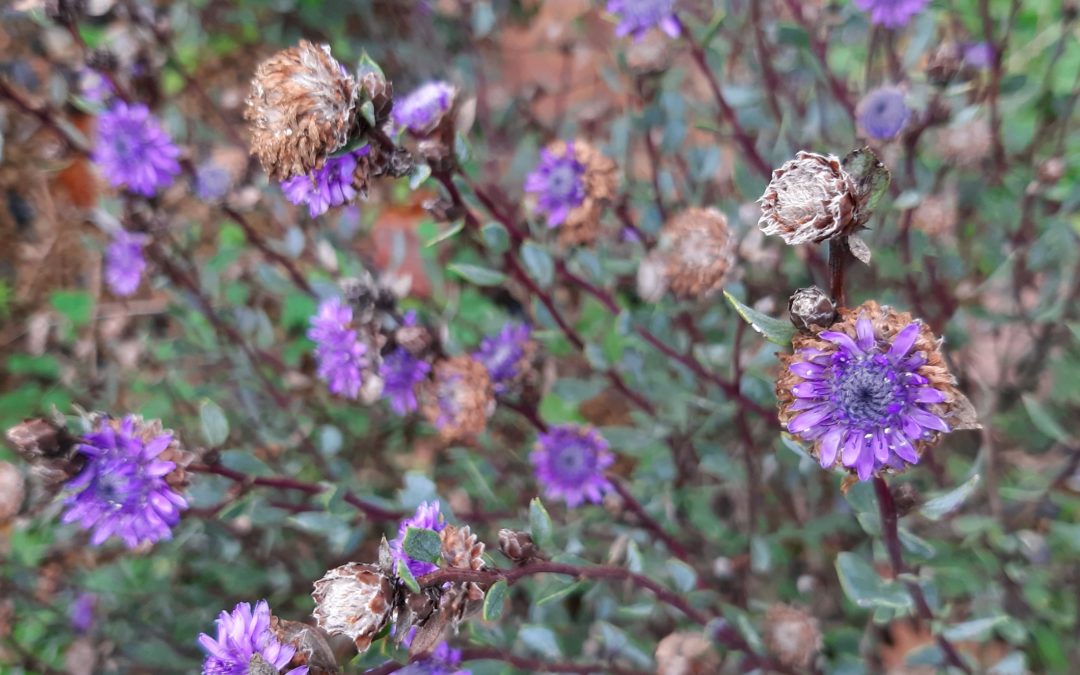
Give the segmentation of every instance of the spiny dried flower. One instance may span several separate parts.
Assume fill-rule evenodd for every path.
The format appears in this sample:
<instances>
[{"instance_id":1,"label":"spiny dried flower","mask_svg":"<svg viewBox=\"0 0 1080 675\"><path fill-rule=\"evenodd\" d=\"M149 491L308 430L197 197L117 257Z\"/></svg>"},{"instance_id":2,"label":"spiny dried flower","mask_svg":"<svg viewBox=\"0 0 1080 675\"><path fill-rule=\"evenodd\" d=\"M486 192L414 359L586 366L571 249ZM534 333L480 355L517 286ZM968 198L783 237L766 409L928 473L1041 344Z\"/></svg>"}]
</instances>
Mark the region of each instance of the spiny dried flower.
<instances>
[{"instance_id":1,"label":"spiny dried flower","mask_svg":"<svg viewBox=\"0 0 1080 675\"><path fill-rule=\"evenodd\" d=\"M10 463L0 461L0 529L19 513L25 494L25 481L19 469Z\"/></svg>"},{"instance_id":2,"label":"spiny dried flower","mask_svg":"<svg viewBox=\"0 0 1080 675\"><path fill-rule=\"evenodd\" d=\"M416 136L423 137L433 133L442 126L454 104L457 89L452 85L443 81L433 81L423 85L396 103L392 115L396 124L407 129Z\"/></svg>"},{"instance_id":3,"label":"spiny dried flower","mask_svg":"<svg viewBox=\"0 0 1080 675\"><path fill-rule=\"evenodd\" d=\"M959 216L956 191L954 187L949 187L938 193L924 197L912 213L911 226L931 237L941 237L955 233Z\"/></svg>"},{"instance_id":4,"label":"spiny dried flower","mask_svg":"<svg viewBox=\"0 0 1080 675\"><path fill-rule=\"evenodd\" d=\"M574 425L559 425L539 435L535 448L529 456L537 478L544 487L545 495L553 499L563 499L569 508L575 508L586 502L598 503L612 486L603 472L616 461L605 439L593 428Z\"/></svg>"},{"instance_id":5,"label":"spiny dried flower","mask_svg":"<svg viewBox=\"0 0 1080 675\"><path fill-rule=\"evenodd\" d=\"M367 650L373 639L386 625L391 615L394 593L392 580L373 564L349 563L329 571L319 580L315 582L312 596L316 605L313 614L319 627L331 635L344 635L353 640L358 652L362 653Z\"/></svg>"},{"instance_id":6,"label":"spiny dried flower","mask_svg":"<svg viewBox=\"0 0 1080 675\"><path fill-rule=\"evenodd\" d=\"M922 11L930 0L854 0L855 6L863 11L870 12L871 21L875 24L894 29L904 27L914 15Z\"/></svg>"},{"instance_id":7,"label":"spiny dried flower","mask_svg":"<svg viewBox=\"0 0 1080 675\"><path fill-rule=\"evenodd\" d=\"M803 609L783 604L776 603L767 608L765 619L765 641L770 653L780 662L792 668L803 670L809 669L823 645L822 637L818 620Z\"/></svg>"},{"instance_id":8,"label":"spiny dried flower","mask_svg":"<svg viewBox=\"0 0 1080 675\"><path fill-rule=\"evenodd\" d=\"M836 156L800 151L795 158L774 171L771 180L759 202L762 212L758 225L766 235L778 235L789 245L822 242L847 231L853 226L857 208L856 184Z\"/></svg>"},{"instance_id":9,"label":"spiny dried flower","mask_svg":"<svg viewBox=\"0 0 1080 675\"><path fill-rule=\"evenodd\" d=\"M911 115L911 111L906 104L904 91L896 87L885 86L872 90L859 103L856 113L858 122L862 130L871 138L883 141L891 140L897 136L907 123Z\"/></svg>"},{"instance_id":10,"label":"spiny dried flower","mask_svg":"<svg viewBox=\"0 0 1080 675\"><path fill-rule=\"evenodd\" d=\"M98 139L92 154L93 160L110 184L150 198L172 183L181 170L178 160L180 152L146 106L138 103L132 104L117 99L110 108L98 117Z\"/></svg>"},{"instance_id":11,"label":"spiny dried flower","mask_svg":"<svg viewBox=\"0 0 1080 675\"><path fill-rule=\"evenodd\" d=\"M362 371L365 366L366 345L359 341L356 330L351 328L353 310L335 296L322 302L316 315L311 317L308 337L316 343L315 353L318 377L328 384L330 393L356 399L359 394L362 382Z\"/></svg>"},{"instance_id":12,"label":"spiny dried flower","mask_svg":"<svg viewBox=\"0 0 1080 675\"><path fill-rule=\"evenodd\" d=\"M689 208L671 217L661 230L658 250L665 262L664 274L669 288L677 297L699 299L707 297L721 288L733 263L733 250L730 231L724 214L714 209Z\"/></svg>"},{"instance_id":13,"label":"spiny dried flower","mask_svg":"<svg viewBox=\"0 0 1080 675\"><path fill-rule=\"evenodd\" d=\"M148 239L145 234L131 233L121 228L114 232L112 240L105 250L105 267L104 274L106 282L114 295L122 297L130 296L137 291L147 264L143 254L143 248Z\"/></svg>"},{"instance_id":14,"label":"spiny dried flower","mask_svg":"<svg viewBox=\"0 0 1080 675\"><path fill-rule=\"evenodd\" d=\"M811 452L825 469L840 465L856 472L861 481L883 470L902 470L908 464L916 464L924 452L938 443L942 434L950 431L949 420L965 400L957 390L940 351L940 342L925 325L908 315L870 301L858 308L841 310L840 320L827 330L810 335L797 335L793 341L794 354L780 356L785 368L776 385L781 421L791 435L811 446Z\"/></svg>"},{"instance_id":15,"label":"spiny dried flower","mask_svg":"<svg viewBox=\"0 0 1080 675\"><path fill-rule=\"evenodd\" d=\"M485 546L471 530L469 526L458 527L453 525L446 525L440 534L442 543L441 558L445 566L458 569L470 569L476 571L486 568L483 558Z\"/></svg>"},{"instance_id":16,"label":"spiny dried flower","mask_svg":"<svg viewBox=\"0 0 1080 675\"><path fill-rule=\"evenodd\" d=\"M429 421L437 427L440 436L444 441L451 442L468 439L484 431L487 420L494 408L494 396L490 377L485 366L469 356L462 355L439 361L435 364L433 377L422 391L422 412Z\"/></svg>"},{"instance_id":17,"label":"spiny dried flower","mask_svg":"<svg viewBox=\"0 0 1080 675\"><path fill-rule=\"evenodd\" d=\"M657 675L711 675L721 671L721 662L719 656L709 641L699 632L682 631L669 634L659 642L656 649Z\"/></svg>"},{"instance_id":18,"label":"spiny dried flower","mask_svg":"<svg viewBox=\"0 0 1080 675\"><path fill-rule=\"evenodd\" d=\"M527 372L536 350L536 344L531 341L531 328L526 324L511 322L506 324L497 335L483 338L480 348L472 356L487 368L496 393L505 392L516 380Z\"/></svg>"},{"instance_id":19,"label":"spiny dried flower","mask_svg":"<svg viewBox=\"0 0 1080 675\"><path fill-rule=\"evenodd\" d=\"M245 118L250 122L252 135L252 150L271 179L280 181L296 176L307 175L321 166L330 155L345 145L357 126L359 89L355 80L331 54L329 46L302 41L298 45L279 52L259 65L254 76L250 95L246 102Z\"/></svg>"},{"instance_id":20,"label":"spiny dried flower","mask_svg":"<svg viewBox=\"0 0 1080 675\"><path fill-rule=\"evenodd\" d=\"M295 621L284 620L271 615L270 630L278 642L296 649L288 665L296 667L307 666L311 675L336 675L340 672L333 649L330 645L327 633L317 626Z\"/></svg>"},{"instance_id":21,"label":"spiny dried flower","mask_svg":"<svg viewBox=\"0 0 1080 675\"><path fill-rule=\"evenodd\" d=\"M415 578L437 570L438 566L432 563L413 559L406 554L403 547L408 528L428 529L439 532L447 527L440 510L440 502L436 500L431 502L422 502L416 510L413 516L402 521L399 526L398 536L389 543L390 551L396 567L397 561L404 561Z\"/></svg>"},{"instance_id":22,"label":"spiny dried flower","mask_svg":"<svg viewBox=\"0 0 1080 675\"><path fill-rule=\"evenodd\" d=\"M585 141L577 140L569 142L557 141L541 152L541 160L535 169L526 177L524 190L535 195L537 211L547 216L548 227L560 227L560 240L565 244L587 244L596 240L599 230L599 219L605 206L614 196L616 185L616 165Z\"/></svg>"},{"instance_id":23,"label":"spiny dried flower","mask_svg":"<svg viewBox=\"0 0 1080 675\"><path fill-rule=\"evenodd\" d=\"M619 37L633 35L634 39L639 40L652 28L658 28L671 37L676 39L681 33L681 28L675 14L675 0L608 0L606 8L608 12L617 16L619 20L615 33Z\"/></svg>"},{"instance_id":24,"label":"spiny dried flower","mask_svg":"<svg viewBox=\"0 0 1080 675\"><path fill-rule=\"evenodd\" d=\"M836 318L836 305L826 293L814 286L797 290L789 300L789 317L793 324L802 331L811 331L816 327L820 329L827 328L833 324Z\"/></svg>"},{"instance_id":25,"label":"spiny dried flower","mask_svg":"<svg viewBox=\"0 0 1080 675\"><path fill-rule=\"evenodd\" d=\"M139 418L127 415L122 421L100 420L97 430L85 436L77 449L88 458L85 468L67 484L74 492L64 501L67 509L62 518L65 523L77 522L84 529L92 531L90 542L95 547L114 535L122 539L130 549L144 542L150 543L171 538L171 528L179 522L181 512L187 508L187 501L167 482L166 477L178 468L176 462L163 460L161 456L175 442L171 432L160 432L160 426L146 425L157 433L149 437L143 436L144 426Z\"/></svg>"},{"instance_id":26,"label":"spiny dried flower","mask_svg":"<svg viewBox=\"0 0 1080 675\"><path fill-rule=\"evenodd\" d=\"M358 193L356 175L361 162L370 152L370 147L366 145L358 149L340 156L328 158L321 168L316 169L307 175L298 175L281 182L281 187L287 199L294 204L306 204L312 219L326 212L331 208L348 204L357 199ZM366 187L366 178L361 183L360 187Z\"/></svg>"},{"instance_id":27,"label":"spiny dried flower","mask_svg":"<svg viewBox=\"0 0 1080 675\"><path fill-rule=\"evenodd\" d=\"M398 347L385 357L380 366L379 373L384 382L383 395L389 402L392 410L400 417L418 409L416 393L417 387L427 379L432 367L427 362L417 358L402 347Z\"/></svg>"},{"instance_id":28,"label":"spiny dried flower","mask_svg":"<svg viewBox=\"0 0 1080 675\"><path fill-rule=\"evenodd\" d=\"M978 167L991 152L993 145L993 135L989 121L985 117L967 120L949 127L941 129L937 132L935 147L942 157L947 163L966 168Z\"/></svg>"},{"instance_id":29,"label":"spiny dried flower","mask_svg":"<svg viewBox=\"0 0 1080 675\"><path fill-rule=\"evenodd\" d=\"M248 675L252 663L266 663L278 672L287 666L295 653L295 647L280 643L270 630L271 614L266 600L260 600L253 611L250 604L245 602L237 604L231 612L222 611L217 620L217 638L201 633L197 641L207 653L202 670L203 675ZM302 666L288 671L285 675L307 675L308 667Z\"/></svg>"}]
</instances>

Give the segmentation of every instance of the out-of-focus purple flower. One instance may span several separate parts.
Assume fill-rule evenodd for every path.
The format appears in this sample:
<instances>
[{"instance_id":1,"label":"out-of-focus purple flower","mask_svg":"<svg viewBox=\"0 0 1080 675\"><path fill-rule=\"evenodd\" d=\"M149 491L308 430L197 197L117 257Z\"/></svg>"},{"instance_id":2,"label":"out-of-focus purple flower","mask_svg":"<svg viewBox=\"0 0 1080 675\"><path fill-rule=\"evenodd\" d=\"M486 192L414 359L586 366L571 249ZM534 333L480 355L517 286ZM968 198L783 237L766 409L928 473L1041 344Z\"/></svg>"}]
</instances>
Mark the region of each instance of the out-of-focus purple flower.
<instances>
[{"instance_id":1,"label":"out-of-focus purple flower","mask_svg":"<svg viewBox=\"0 0 1080 675\"><path fill-rule=\"evenodd\" d=\"M546 496L554 499L563 498L569 508L575 508L587 501L597 503L611 486L603 471L611 466L615 459L606 442L595 429L573 425L562 425L551 428L548 432L540 434L535 448L530 455L537 479L543 484Z\"/></svg>"},{"instance_id":2,"label":"out-of-focus purple flower","mask_svg":"<svg viewBox=\"0 0 1080 675\"><path fill-rule=\"evenodd\" d=\"M897 136L908 121L911 112L905 102L904 92L900 88L886 86L875 89L870 92L860 101L857 111L857 116L859 124L870 137L879 140L889 140Z\"/></svg>"},{"instance_id":3,"label":"out-of-focus purple flower","mask_svg":"<svg viewBox=\"0 0 1080 675\"><path fill-rule=\"evenodd\" d=\"M137 194L149 197L171 184L181 170L178 161L180 152L144 104L129 104L118 99L110 109L98 116L98 138L93 154L93 159L108 182L113 186L125 188Z\"/></svg>"},{"instance_id":4,"label":"out-of-focus purple flower","mask_svg":"<svg viewBox=\"0 0 1080 675\"><path fill-rule=\"evenodd\" d=\"M120 229L114 232L112 240L105 250L105 280L114 295L122 297L130 296L138 290L146 265L143 249L148 236Z\"/></svg>"},{"instance_id":5,"label":"out-of-focus purple flower","mask_svg":"<svg viewBox=\"0 0 1080 675\"><path fill-rule=\"evenodd\" d=\"M972 42L964 44L962 48L963 61L968 67L980 70L988 69L993 66L995 57L994 47L990 43L983 41L978 42Z\"/></svg>"},{"instance_id":6,"label":"out-of-focus purple flower","mask_svg":"<svg viewBox=\"0 0 1080 675\"><path fill-rule=\"evenodd\" d=\"M406 554L403 548L403 543L409 527L433 530L437 532L443 530L446 526L440 511L440 504L437 500L430 502L424 502L420 504L413 516L404 520L400 523L398 536L388 544L396 566L397 561L404 561L415 578L439 569L437 565L413 559Z\"/></svg>"},{"instance_id":7,"label":"out-of-focus purple flower","mask_svg":"<svg viewBox=\"0 0 1080 675\"><path fill-rule=\"evenodd\" d=\"M316 315L311 317L307 336L316 343L315 354L318 378L326 382L331 393L357 399L362 382L362 368L365 363L366 345L359 341L356 331L350 327L353 316L353 309L335 296L322 302Z\"/></svg>"},{"instance_id":8,"label":"out-of-focus purple flower","mask_svg":"<svg viewBox=\"0 0 1080 675\"><path fill-rule=\"evenodd\" d=\"M69 617L72 628L78 633L83 634L89 633L93 627L97 597L91 593L81 593L72 604L69 611Z\"/></svg>"},{"instance_id":9,"label":"out-of-focus purple flower","mask_svg":"<svg viewBox=\"0 0 1080 675\"><path fill-rule=\"evenodd\" d=\"M635 40L640 40L650 29L657 27L672 38L678 37L681 32L680 25L675 15L675 0L607 0L607 11L617 16L620 20L615 30L618 37L633 35Z\"/></svg>"},{"instance_id":10,"label":"out-of-focus purple flower","mask_svg":"<svg viewBox=\"0 0 1080 675\"><path fill-rule=\"evenodd\" d=\"M197 641L207 653L202 670L203 675L247 675L253 656L257 654L263 661L279 671L288 665L297 650L293 646L279 642L270 629L270 611L266 600L260 600L253 611L250 604L245 602L237 604L231 612L222 611L217 620L217 638L201 633ZM308 675L308 666L301 666L287 671L286 675Z\"/></svg>"},{"instance_id":11,"label":"out-of-focus purple flower","mask_svg":"<svg viewBox=\"0 0 1080 675\"><path fill-rule=\"evenodd\" d=\"M380 368L380 377L384 380L383 396L387 398L393 411L400 417L418 409L415 387L426 379L431 369L430 364L415 357L402 347L398 347L384 358Z\"/></svg>"},{"instance_id":12,"label":"out-of-focus purple flower","mask_svg":"<svg viewBox=\"0 0 1080 675\"><path fill-rule=\"evenodd\" d=\"M232 178L228 169L212 161L208 161L201 164L196 170L195 185L195 191L199 199L206 201L216 201L227 195L232 186Z\"/></svg>"},{"instance_id":13,"label":"out-of-focus purple flower","mask_svg":"<svg viewBox=\"0 0 1080 675\"><path fill-rule=\"evenodd\" d=\"M427 658L410 664L397 672L406 675L470 675L471 671L458 668L462 659L462 650L451 648L448 643L444 641L433 650ZM417 630L415 626L410 629L407 636L402 641L402 645L409 648Z\"/></svg>"},{"instance_id":14,"label":"out-of-focus purple flower","mask_svg":"<svg viewBox=\"0 0 1080 675\"><path fill-rule=\"evenodd\" d=\"M913 16L923 10L930 0L853 0L856 7L863 11L869 12L872 23L892 29L900 28L906 25Z\"/></svg>"},{"instance_id":15,"label":"out-of-focus purple flower","mask_svg":"<svg viewBox=\"0 0 1080 675\"><path fill-rule=\"evenodd\" d=\"M559 156L547 149L541 150L541 158L536 168L526 178L524 190L537 195L537 210L547 215L548 226L552 228L559 226L565 221L571 210L583 203L586 197L586 187L584 181L586 167L576 159L572 142L567 142L566 152Z\"/></svg>"},{"instance_id":16,"label":"out-of-focus purple flower","mask_svg":"<svg viewBox=\"0 0 1080 675\"><path fill-rule=\"evenodd\" d=\"M77 522L83 529L92 531L90 543L96 547L113 535L120 537L129 548L134 548L143 542L153 542L171 538L171 528L179 522L181 511L187 508L187 501L169 486L164 477L176 467L175 462L156 459L173 443L172 433L165 433L144 441L137 432L135 418L127 416L115 430L106 419L102 421L97 431L86 435L77 449L87 457L87 463L80 473L66 485L75 492L65 499L67 509L61 519L66 523Z\"/></svg>"},{"instance_id":17,"label":"out-of-focus purple flower","mask_svg":"<svg viewBox=\"0 0 1080 675\"><path fill-rule=\"evenodd\" d=\"M344 155L328 158L322 167L307 175L296 176L281 182L281 187L287 199L294 204L307 204L310 216L314 218L328 211L330 207L341 206L350 203L357 197L358 193L354 185L354 178L357 165L357 158L367 156L371 146L365 145L360 148Z\"/></svg>"},{"instance_id":18,"label":"out-of-focus purple flower","mask_svg":"<svg viewBox=\"0 0 1080 675\"><path fill-rule=\"evenodd\" d=\"M394 122L400 127L404 127L415 134L421 135L430 133L436 128L453 105L456 93L454 86L444 81L435 81L424 84L402 99L395 102L392 114Z\"/></svg>"},{"instance_id":19,"label":"out-of-focus purple flower","mask_svg":"<svg viewBox=\"0 0 1080 675\"><path fill-rule=\"evenodd\" d=\"M507 323L497 335L486 337L482 340L480 347L474 354L474 358L486 367L496 392L504 391L507 384L519 374L521 361L525 353L525 348L531 336L531 330L529 326L519 323Z\"/></svg>"},{"instance_id":20,"label":"out-of-focus purple flower","mask_svg":"<svg viewBox=\"0 0 1080 675\"><path fill-rule=\"evenodd\" d=\"M99 72L90 68L85 68L80 72L79 79L79 91L82 98L91 103L100 105L106 103L108 99L112 97L115 92L109 79Z\"/></svg>"}]
</instances>

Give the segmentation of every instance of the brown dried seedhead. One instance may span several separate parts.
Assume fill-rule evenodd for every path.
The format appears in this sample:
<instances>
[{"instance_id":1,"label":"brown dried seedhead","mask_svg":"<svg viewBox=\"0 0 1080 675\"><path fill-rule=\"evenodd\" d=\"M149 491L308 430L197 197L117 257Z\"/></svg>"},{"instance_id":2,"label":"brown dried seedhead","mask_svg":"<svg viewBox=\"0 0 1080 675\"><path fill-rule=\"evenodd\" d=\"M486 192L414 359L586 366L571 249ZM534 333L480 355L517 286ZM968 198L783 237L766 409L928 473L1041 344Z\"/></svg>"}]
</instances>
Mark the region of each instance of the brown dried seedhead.
<instances>
[{"instance_id":1,"label":"brown dried seedhead","mask_svg":"<svg viewBox=\"0 0 1080 675\"><path fill-rule=\"evenodd\" d=\"M559 226L559 242L565 245L590 245L598 239L600 231L600 219L606 206L611 203L615 196L618 180L616 163L584 140L575 140L570 144L560 141L552 144L547 148L555 157L563 157L571 147L574 157L584 168L583 180L585 191L585 197L581 204L570 211L564 223Z\"/></svg>"},{"instance_id":2,"label":"brown dried seedhead","mask_svg":"<svg viewBox=\"0 0 1080 675\"><path fill-rule=\"evenodd\" d=\"M689 208L670 218L661 231L658 250L664 262L664 273L668 287L675 296L684 299L701 299L712 295L722 287L734 262L731 232L724 214L714 209Z\"/></svg>"},{"instance_id":3,"label":"brown dried seedhead","mask_svg":"<svg viewBox=\"0 0 1080 675\"><path fill-rule=\"evenodd\" d=\"M842 166L840 158L800 150L795 158L774 171L771 180L759 202L762 212L758 224L764 234L779 236L789 245L821 242L842 234L848 234L855 227L858 206L855 181Z\"/></svg>"},{"instance_id":4,"label":"brown dried seedhead","mask_svg":"<svg viewBox=\"0 0 1080 675\"><path fill-rule=\"evenodd\" d=\"M425 383L421 391L421 408L424 415L438 430L440 437L447 442L468 440L483 432L488 418L493 411L495 402L492 384L487 369L469 355L460 355L435 362L432 379Z\"/></svg>"},{"instance_id":5,"label":"brown dried seedhead","mask_svg":"<svg viewBox=\"0 0 1080 675\"><path fill-rule=\"evenodd\" d=\"M721 662L719 656L711 644L701 633L689 631L670 633L658 643L655 655L658 675L711 675L720 672Z\"/></svg>"},{"instance_id":6,"label":"brown dried seedhead","mask_svg":"<svg viewBox=\"0 0 1080 675\"><path fill-rule=\"evenodd\" d=\"M330 570L319 580L315 582L312 595L316 605L313 613L318 626L331 635L344 635L352 639L360 653L366 651L373 639L385 626L391 617L394 601L394 587L392 579L374 564L349 563L340 567Z\"/></svg>"},{"instance_id":7,"label":"brown dried seedhead","mask_svg":"<svg viewBox=\"0 0 1080 675\"><path fill-rule=\"evenodd\" d=\"M770 653L779 661L785 665L802 670L809 669L823 645L822 637L818 620L802 608L777 603L770 606L766 612L764 637Z\"/></svg>"}]
</instances>

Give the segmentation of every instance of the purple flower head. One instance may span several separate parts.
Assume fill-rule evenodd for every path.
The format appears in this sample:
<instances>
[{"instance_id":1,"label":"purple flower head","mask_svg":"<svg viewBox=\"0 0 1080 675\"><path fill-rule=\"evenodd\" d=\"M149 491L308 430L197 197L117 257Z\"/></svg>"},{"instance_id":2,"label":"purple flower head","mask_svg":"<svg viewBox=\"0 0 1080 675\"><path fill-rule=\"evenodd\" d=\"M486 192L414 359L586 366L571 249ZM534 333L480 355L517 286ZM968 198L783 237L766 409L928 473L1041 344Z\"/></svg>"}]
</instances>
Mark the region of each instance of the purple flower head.
<instances>
[{"instance_id":1,"label":"purple flower head","mask_svg":"<svg viewBox=\"0 0 1080 675\"><path fill-rule=\"evenodd\" d=\"M351 399L357 399L362 381L362 369L365 364L366 345L359 341L355 330L350 328L353 316L353 309L335 296L322 302L316 315L312 316L307 336L316 343L315 352L318 377L328 384L331 394L343 395Z\"/></svg>"},{"instance_id":2,"label":"purple flower head","mask_svg":"<svg viewBox=\"0 0 1080 675\"><path fill-rule=\"evenodd\" d=\"M681 29L674 10L675 0L607 0L607 11L620 19L616 29L616 36L621 37L632 34L635 40L641 39L650 29L657 27L672 38L680 37Z\"/></svg>"},{"instance_id":3,"label":"purple flower head","mask_svg":"<svg viewBox=\"0 0 1080 675\"><path fill-rule=\"evenodd\" d=\"M426 362L415 357L402 347L398 348L386 356L380 366L380 377L384 380L383 396L387 398L393 411L400 417L418 409L418 404L415 391L416 386L427 379L431 366Z\"/></svg>"},{"instance_id":4,"label":"purple flower head","mask_svg":"<svg viewBox=\"0 0 1080 675\"><path fill-rule=\"evenodd\" d=\"M175 468L174 462L156 459L173 442L173 436L166 432L146 441L137 433L135 417L127 416L115 430L108 420L103 420L97 431L86 435L77 449L87 457L87 463L80 473L67 483L67 487L75 491L65 499L66 510L62 518L65 523L77 522L83 529L92 531L90 543L96 547L113 535L120 537L129 548L134 548L143 542L153 542L171 538L171 528L179 522L181 511L187 508L187 501L169 486L164 477Z\"/></svg>"},{"instance_id":5,"label":"purple flower head","mask_svg":"<svg viewBox=\"0 0 1080 675\"><path fill-rule=\"evenodd\" d=\"M863 11L870 12L871 22L892 29L900 28L906 25L913 16L923 10L930 0L853 0L856 7Z\"/></svg>"},{"instance_id":6,"label":"purple flower head","mask_svg":"<svg viewBox=\"0 0 1080 675\"><path fill-rule=\"evenodd\" d=\"M857 113L859 125L871 138L884 141L894 138L903 128L909 119L911 111L905 103L903 90L893 87L880 87L868 93L859 103Z\"/></svg>"},{"instance_id":7,"label":"purple flower head","mask_svg":"<svg viewBox=\"0 0 1080 675\"><path fill-rule=\"evenodd\" d=\"M98 138L93 154L93 159L108 182L115 187L125 188L134 193L149 197L171 184L181 170L177 159L181 153L144 104L129 104L118 99L110 109L98 116Z\"/></svg>"},{"instance_id":8,"label":"purple flower head","mask_svg":"<svg viewBox=\"0 0 1080 675\"><path fill-rule=\"evenodd\" d=\"M610 484L603 471L614 463L615 458L609 449L608 443L593 428L571 425L562 425L551 428L548 432L540 434L535 449L530 455L537 479L544 485L546 497L564 499L568 507L575 508L586 502L597 503L610 488Z\"/></svg>"},{"instance_id":9,"label":"purple flower head","mask_svg":"<svg viewBox=\"0 0 1080 675\"><path fill-rule=\"evenodd\" d=\"M279 671L288 665L297 650L293 646L279 642L270 629L270 611L266 600L261 600L257 604L253 613L249 602L238 603L231 613L222 610L217 620L217 635L216 639L205 633L200 634L198 641L207 654L202 671L203 675L247 675L252 658L255 654ZM301 666L287 671L286 675L308 675L308 666Z\"/></svg>"},{"instance_id":10,"label":"purple flower head","mask_svg":"<svg viewBox=\"0 0 1080 675\"><path fill-rule=\"evenodd\" d=\"M148 238L142 234L134 234L120 228L114 234L112 240L105 250L104 260L105 264L104 276L107 284L114 295L124 297L134 294L139 288L146 265L143 253L143 247Z\"/></svg>"},{"instance_id":11,"label":"purple flower head","mask_svg":"<svg viewBox=\"0 0 1080 675\"><path fill-rule=\"evenodd\" d=\"M451 648L448 643L444 641L439 644L430 654L427 658L412 663L396 672L407 675L470 675L471 671L458 668L462 659L462 650ZM414 625L402 642L403 647L409 648L415 636L417 629Z\"/></svg>"},{"instance_id":12,"label":"purple flower head","mask_svg":"<svg viewBox=\"0 0 1080 675\"><path fill-rule=\"evenodd\" d=\"M541 151L541 160L533 171L527 176L524 187L525 191L537 194L537 211L547 214L549 228L554 228L565 222L571 210L582 204L586 196L586 187L584 181L586 167L576 159L572 142L567 142L565 151L560 157L546 149Z\"/></svg>"},{"instance_id":13,"label":"purple flower head","mask_svg":"<svg viewBox=\"0 0 1080 675\"><path fill-rule=\"evenodd\" d=\"M988 69L993 66L995 57L994 47L987 41L966 43L962 47L963 62L971 68L982 70Z\"/></svg>"},{"instance_id":14,"label":"purple flower head","mask_svg":"<svg viewBox=\"0 0 1080 675\"><path fill-rule=\"evenodd\" d=\"M97 597L91 593L81 593L72 604L69 611L69 617L72 628L78 633L83 634L89 633L93 626Z\"/></svg>"},{"instance_id":15,"label":"purple flower head","mask_svg":"<svg viewBox=\"0 0 1080 675\"><path fill-rule=\"evenodd\" d=\"M206 161L197 168L195 180L195 193L201 200L210 202L219 200L227 195L232 186L232 178L228 169L212 161Z\"/></svg>"},{"instance_id":16,"label":"purple flower head","mask_svg":"<svg viewBox=\"0 0 1080 675\"><path fill-rule=\"evenodd\" d=\"M295 176L279 183L287 199L294 204L307 204L310 216L314 218L326 212L332 207L345 205L351 202L357 197L358 193L354 185L354 176L357 166L357 158L365 156L370 152L370 146L366 145L354 151L337 157L331 157L326 160L322 168L315 170L311 174Z\"/></svg>"},{"instance_id":17,"label":"purple flower head","mask_svg":"<svg viewBox=\"0 0 1080 675\"><path fill-rule=\"evenodd\" d=\"M400 523L398 536L388 544L396 567L397 561L404 561L415 578L439 569L437 565L413 559L406 554L403 549L403 543L409 527L434 530L438 532L444 529L446 525L441 514L438 500L430 502L424 502L420 504L413 516L404 520Z\"/></svg>"},{"instance_id":18,"label":"purple flower head","mask_svg":"<svg viewBox=\"0 0 1080 675\"><path fill-rule=\"evenodd\" d=\"M508 383L520 373L519 365L525 354L525 349L531 335L531 327L520 323L507 323L498 335L486 337L482 340L480 347L474 354L474 358L487 368L496 392L504 391Z\"/></svg>"},{"instance_id":19,"label":"purple flower head","mask_svg":"<svg viewBox=\"0 0 1080 675\"><path fill-rule=\"evenodd\" d=\"M437 127L454 102L456 91L452 85L443 81L434 81L423 85L395 104L392 113L394 122L400 127L405 127L414 134L423 135L430 133Z\"/></svg>"},{"instance_id":20,"label":"purple flower head","mask_svg":"<svg viewBox=\"0 0 1080 675\"><path fill-rule=\"evenodd\" d=\"M939 432L948 432L949 428L943 418L933 411L933 406L947 402L950 397L917 371L927 363L926 353L911 350L919 336L921 325L913 320L888 339L879 334L870 318L861 313L855 324L855 338L839 331L822 331L818 337L834 345L835 349L825 350L806 348L799 351L799 358L790 364L789 371L804 381L791 387L794 401L790 409L799 412L786 423L788 431L804 440L818 443L821 467L831 468L839 457L842 466L854 469L861 480L867 480L878 470L885 467L902 468L904 463L915 464L920 460L915 445Z\"/></svg>"}]
</instances>

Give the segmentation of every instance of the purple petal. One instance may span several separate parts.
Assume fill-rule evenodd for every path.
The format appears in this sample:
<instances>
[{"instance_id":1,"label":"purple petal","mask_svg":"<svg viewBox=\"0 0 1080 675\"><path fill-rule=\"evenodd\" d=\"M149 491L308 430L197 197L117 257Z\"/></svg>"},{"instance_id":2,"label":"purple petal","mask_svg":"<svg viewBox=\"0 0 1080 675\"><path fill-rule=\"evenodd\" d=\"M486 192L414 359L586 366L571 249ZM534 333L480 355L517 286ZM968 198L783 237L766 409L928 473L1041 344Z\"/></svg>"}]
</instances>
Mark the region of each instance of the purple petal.
<instances>
[{"instance_id":1,"label":"purple petal","mask_svg":"<svg viewBox=\"0 0 1080 675\"><path fill-rule=\"evenodd\" d=\"M920 331L920 327L918 323L912 322L894 336L892 345L887 353L887 357L891 362L896 363L905 357L914 344Z\"/></svg>"},{"instance_id":2,"label":"purple petal","mask_svg":"<svg viewBox=\"0 0 1080 675\"><path fill-rule=\"evenodd\" d=\"M819 448L820 456L819 460L822 467L827 469L832 467L835 463L841 439L844 437L844 430L838 427L830 430L821 441Z\"/></svg>"},{"instance_id":3,"label":"purple petal","mask_svg":"<svg viewBox=\"0 0 1080 675\"><path fill-rule=\"evenodd\" d=\"M876 343L873 325L869 318L861 314L856 323L857 343L864 352L872 349Z\"/></svg>"},{"instance_id":4,"label":"purple petal","mask_svg":"<svg viewBox=\"0 0 1080 675\"><path fill-rule=\"evenodd\" d=\"M863 355L863 352L851 337L844 333L833 331L824 331L819 334L821 338L833 343L855 355Z\"/></svg>"}]
</instances>

